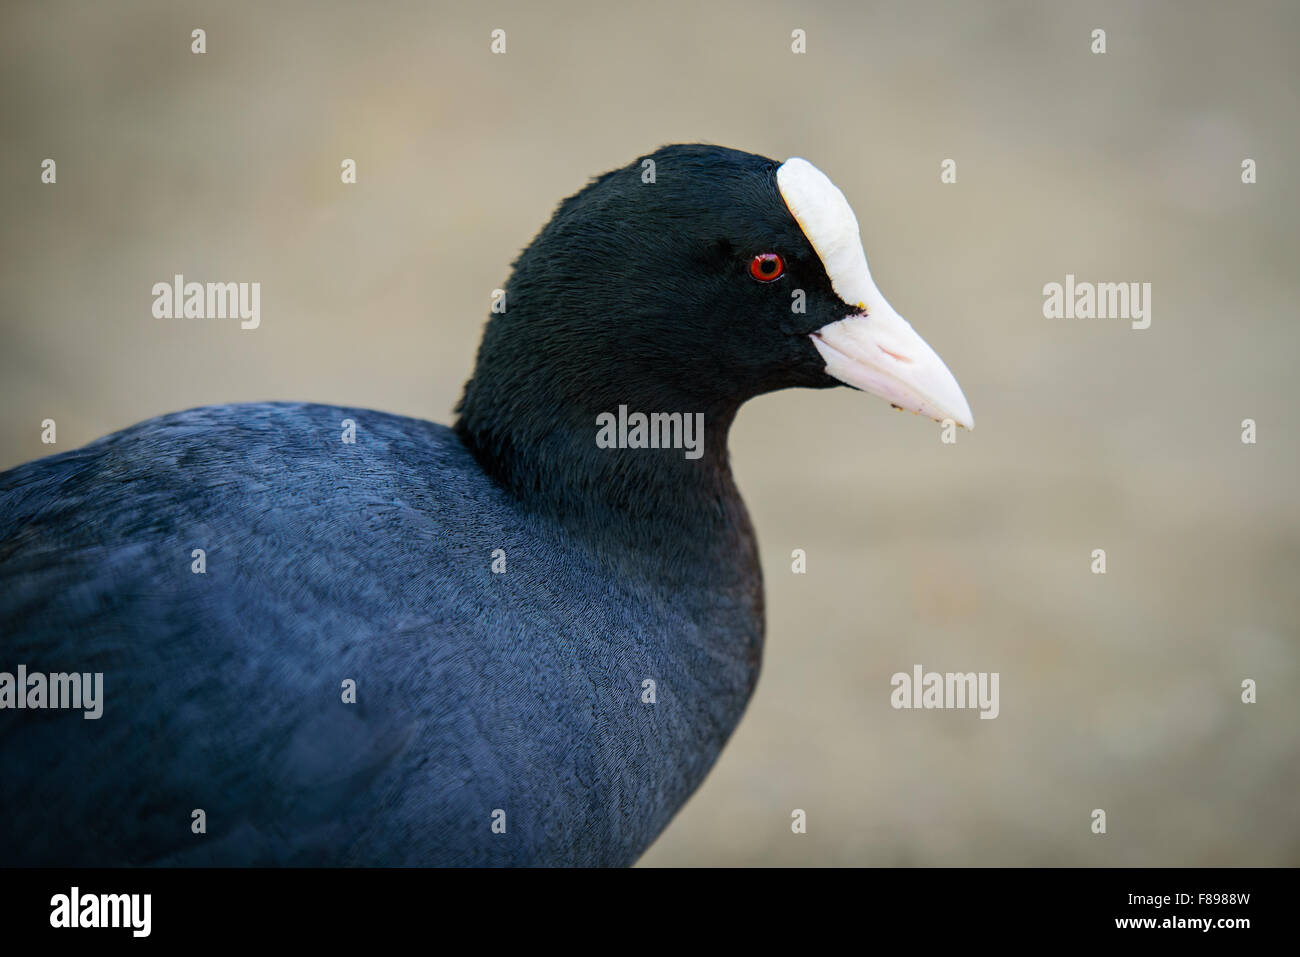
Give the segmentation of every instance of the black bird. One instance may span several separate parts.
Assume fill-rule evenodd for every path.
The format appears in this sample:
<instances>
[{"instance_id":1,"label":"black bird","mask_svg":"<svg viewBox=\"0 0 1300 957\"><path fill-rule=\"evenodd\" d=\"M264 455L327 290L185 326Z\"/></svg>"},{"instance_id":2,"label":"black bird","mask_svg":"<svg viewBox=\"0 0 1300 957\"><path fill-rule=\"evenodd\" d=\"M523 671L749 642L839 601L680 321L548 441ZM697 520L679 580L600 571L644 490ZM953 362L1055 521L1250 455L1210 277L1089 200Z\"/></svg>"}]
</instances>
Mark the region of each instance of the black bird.
<instances>
[{"instance_id":1,"label":"black bird","mask_svg":"<svg viewBox=\"0 0 1300 957\"><path fill-rule=\"evenodd\" d=\"M513 266L501 312L491 316L453 428L373 411L304 404L247 404L202 408L154 418L89 445L0 473L0 864L531 864L626 865L635 861L703 780L744 711L759 673L765 625L756 537L728 467L727 432L743 401L774 389L850 384L911 410L971 427L970 409L945 365L881 296L870 277L853 213L840 191L814 166L705 145L675 145L629 165L600 176L562 204Z\"/></svg>"}]
</instances>

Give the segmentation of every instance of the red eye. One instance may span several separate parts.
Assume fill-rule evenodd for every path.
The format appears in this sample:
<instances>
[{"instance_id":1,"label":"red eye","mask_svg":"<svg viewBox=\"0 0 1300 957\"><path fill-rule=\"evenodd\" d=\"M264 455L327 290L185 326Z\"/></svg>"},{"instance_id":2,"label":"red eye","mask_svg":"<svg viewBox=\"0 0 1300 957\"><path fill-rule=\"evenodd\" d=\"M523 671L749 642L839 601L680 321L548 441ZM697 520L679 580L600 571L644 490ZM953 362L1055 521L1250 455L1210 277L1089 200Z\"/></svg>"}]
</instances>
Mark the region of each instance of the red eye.
<instances>
[{"instance_id":1,"label":"red eye","mask_svg":"<svg viewBox=\"0 0 1300 957\"><path fill-rule=\"evenodd\" d=\"M774 253L765 253L754 257L750 264L749 270L752 277L761 282L770 282L780 277L784 271L784 263L780 256Z\"/></svg>"}]
</instances>

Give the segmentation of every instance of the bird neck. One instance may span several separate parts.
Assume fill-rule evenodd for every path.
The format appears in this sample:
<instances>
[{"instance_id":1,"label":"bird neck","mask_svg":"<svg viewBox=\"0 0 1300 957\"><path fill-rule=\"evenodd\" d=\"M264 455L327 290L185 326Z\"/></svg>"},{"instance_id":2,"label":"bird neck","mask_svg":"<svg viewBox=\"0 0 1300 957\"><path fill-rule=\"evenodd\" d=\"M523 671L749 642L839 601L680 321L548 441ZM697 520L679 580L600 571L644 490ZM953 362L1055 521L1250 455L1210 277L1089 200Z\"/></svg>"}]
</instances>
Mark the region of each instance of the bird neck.
<instances>
[{"instance_id":1,"label":"bird neck","mask_svg":"<svg viewBox=\"0 0 1300 957\"><path fill-rule=\"evenodd\" d=\"M466 387L454 429L483 469L529 512L544 515L579 537L643 555L669 556L686 564L715 561L721 551L753 553L753 534L728 463L727 436L739 404L686 395L662 386L611 377L598 381L540 370L510 375L493 370L484 375L482 357L477 371Z\"/></svg>"}]
</instances>

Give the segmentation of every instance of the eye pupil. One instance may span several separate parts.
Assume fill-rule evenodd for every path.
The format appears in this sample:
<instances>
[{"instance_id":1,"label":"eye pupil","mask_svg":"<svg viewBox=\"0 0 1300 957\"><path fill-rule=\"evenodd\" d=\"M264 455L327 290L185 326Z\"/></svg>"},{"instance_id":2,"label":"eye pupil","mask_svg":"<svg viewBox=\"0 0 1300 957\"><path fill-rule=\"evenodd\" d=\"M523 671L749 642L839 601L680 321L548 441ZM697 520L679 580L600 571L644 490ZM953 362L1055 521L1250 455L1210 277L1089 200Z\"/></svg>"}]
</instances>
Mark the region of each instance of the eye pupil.
<instances>
[{"instance_id":1,"label":"eye pupil","mask_svg":"<svg viewBox=\"0 0 1300 957\"><path fill-rule=\"evenodd\" d=\"M776 253L764 253L754 257L750 264L750 272L752 277L763 282L770 282L782 275L784 271L784 264L782 258Z\"/></svg>"}]
</instances>

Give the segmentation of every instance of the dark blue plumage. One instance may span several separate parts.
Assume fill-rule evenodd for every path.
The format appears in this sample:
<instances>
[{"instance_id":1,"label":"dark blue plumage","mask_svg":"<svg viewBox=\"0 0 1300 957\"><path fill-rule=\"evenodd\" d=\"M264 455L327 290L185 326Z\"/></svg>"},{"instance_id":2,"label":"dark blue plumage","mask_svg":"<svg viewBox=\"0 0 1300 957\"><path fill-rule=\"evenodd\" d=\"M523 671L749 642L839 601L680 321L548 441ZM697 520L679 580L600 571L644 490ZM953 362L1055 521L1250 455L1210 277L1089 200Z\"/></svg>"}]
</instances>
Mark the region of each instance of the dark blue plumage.
<instances>
[{"instance_id":1,"label":"dark blue plumage","mask_svg":"<svg viewBox=\"0 0 1300 957\"><path fill-rule=\"evenodd\" d=\"M482 472L450 429L369 411L279 404L206 408L151 420L86 447L15 469L0 478L5 659L45 671L104 671L104 712L98 721L56 711L6 712L1 721L0 860L9 863L631 863L708 770L745 703L757 671L761 626L758 590L727 559L714 579L727 600L666 594L643 579L610 576L598 551L523 511ZM190 810L204 808L211 830L202 839L190 833ZM641 704L641 681L656 678L659 704ZM193 548L207 549L207 574L191 573ZM357 680L357 704L341 704L343 679ZM356 445L340 443L344 418L357 422ZM491 551L506 550L506 574L491 573ZM490 832L492 811L506 810L506 834Z\"/></svg>"},{"instance_id":2,"label":"dark blue plumage","mask_svg":"<svg viewBox=\"0 0 1300 957\"><path fill-rule=\"evenodd\" d=\"M775 161L715 146L669 146L653 154L655 177L639 161L604 175L566 201L518 259L506 287L506 312L491 316L453 428L367 410L298 404L229 405L174 413L0 475L0 671L104 673L102 718L86 721L78 711L0 709L0 864L631 864L703 780L741 716L757 680L763 641L763 597L754 533L728 467L726 435L742 402L775 388L834 386L840 378L927 412L935 403L897 383L956 385L947 370L873 289L864 259L842 255L858 228L840 194L808 163ZM597 442L599 417L620 409L704 417L698 456L677 448L607 448ZM813 228L838 265L827 268L803 228ZM869 301L847 303L835 289L863 290ZM191 830L193 810L206 814L206 834ZM205 573L192 571L193 550L206 551ZM355 444L342 441L346 419L355 422ZM344 700L344 682L355 681L356 703ZM808 221L795 220L786 188Z\"/></svg>"}]
</instances>

